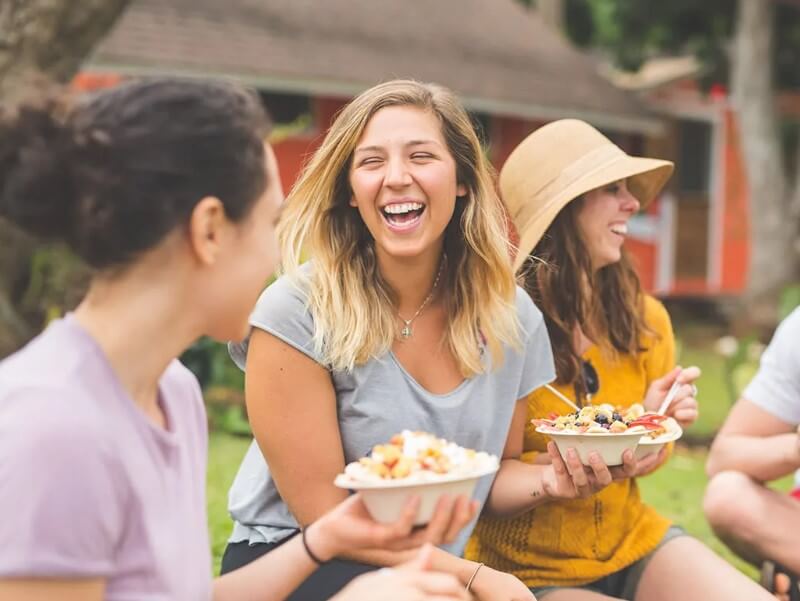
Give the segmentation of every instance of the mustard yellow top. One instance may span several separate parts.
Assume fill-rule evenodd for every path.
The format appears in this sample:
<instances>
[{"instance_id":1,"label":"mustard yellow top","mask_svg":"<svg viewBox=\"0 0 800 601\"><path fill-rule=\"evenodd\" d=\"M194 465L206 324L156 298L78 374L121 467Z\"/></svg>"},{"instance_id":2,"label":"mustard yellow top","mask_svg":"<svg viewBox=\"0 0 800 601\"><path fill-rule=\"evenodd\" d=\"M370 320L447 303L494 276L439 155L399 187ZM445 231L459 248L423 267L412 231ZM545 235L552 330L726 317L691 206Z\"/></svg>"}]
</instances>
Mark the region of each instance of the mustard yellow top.
<instances>
[{"instance_id":1,"label":"mustard yellow top","mask_svg":"<svg viewBox=\"0 0 800 601\"><path fill-rule=\"evenodd\" d=\"M632 479L613 483L590 498L549 502L510 520L482 515L464 553L467 558L513 574L528 586L569 586L586 584L611 574L633 563L655 549L671 523L642 502L637 483ZM636 356L620 355L614 360L604 356L596 346L590 347L584 355L596 369L600 385L591 402L626 406L642 400L651 381L664 375L674 367L674 339L670 319L663 305L651 297L644 297L645 320L659 337L645 339L642 344L646 350ZM570 411L566 405L545 388L539 388L527 397L529 418L547 417L552 412L564 414ZM535 427L528 422L525 432L523 461L533 463L538 454L546 451L547 437L535 432ZM560 392L574 399L572 386L556 386Z\"/></svg>"}]
</instances>

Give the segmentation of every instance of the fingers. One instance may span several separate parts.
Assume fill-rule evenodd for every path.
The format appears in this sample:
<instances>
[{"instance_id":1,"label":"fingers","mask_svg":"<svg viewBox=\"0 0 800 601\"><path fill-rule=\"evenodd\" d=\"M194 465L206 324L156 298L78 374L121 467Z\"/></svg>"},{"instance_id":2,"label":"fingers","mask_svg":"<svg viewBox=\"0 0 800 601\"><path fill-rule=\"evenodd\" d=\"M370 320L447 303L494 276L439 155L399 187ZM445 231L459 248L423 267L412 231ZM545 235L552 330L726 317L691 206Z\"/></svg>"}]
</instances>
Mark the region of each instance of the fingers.
<instances>
[{"instance_id":1,"label":"fingers","mask_svg":"<svg viewBox=\"0 0 800 601\"><path fill-rule=\"evenodd\" d=\"M454 541L459 533L473 518L477 511L479 503L463 495L457 498L451 521L444 535L444 543L450 543Z\"/></svg>"},{"instance_id":2,"label":"fingers","mask_svg":"<svg viewBox=\"0 0 800 601\"><path fill-rule=\"evenodd\" d=\"M686 368L681 371L678 377L679 381L683 384L692 384L700 377L702 373L699 367L695 366L691 366Z\"/></svg>"},{"instance_id":3,"label":"fingers","mask_svg":"<svg viewBox=\"0 0 800 601\"><path fill-rule=\"evenodd\" d=\"M699 417L699 406L695 396L696 393L693 384L682 385L673 402L666 413L675 419L683 426L691 425Z\"/></svg>"},{"instance_id":4,"label":"fingers","mask_svg":"<svg viewBox=\"0 0 800 601\"><path fill-rule=\"evenodd\" d=\"M608 467L597 452L592 452L589 456L590 466L594 475L596 483L596 487L598 490L607 486L613 481L612 475Z\"/></svg>"},{"instance_id":5,"label":"fingers","mask_svg":"<svg viewBox=\"0 0 800 601\"><path fill-rule=\"evenodd\" d=\"M420 499L418 495L414 495L407 500L399 518L394 522L390 524L375 524L375 527L372 546L377 547L385 547L395 550L402 550L419 546L420 542L413 540L411 534L420 505Z\"/></svg>"},{"instance_id":6,"label":"fingers","mask_svg":"<svg viewBox=\"0 0 800 601\"><path fill-rule=\"evenodd\" d=\"M675 366L672 370L668 372L662 377L654 381L658 383L658 388L665 392L669 390L676 378L678 378L682 372L682 368L679 366Z\"/></svg>"},{"instance_id":7,"label":"fingers","mask_svg":"<svg viewBox=\"0 0 800 601\"><path fill-rule=\"evenodd\" d=\"M591 483L587 472L582 463L576 450L571 448L567 452L567 458L566 465L572 479L572 482L579 496L584 497L590 496L593 492Z\"/></svg>"},{"instance_id":8,"label":"fingers","mask_svg":"<svg viewBox=\"0 0 800 601\"><path fill-rule=\"evenodd\" d=\"M439 546L443 541L455 509L456 499L449 495L443 494L438 499L433 515L425 528L416 533L413 538L419 543L426 542Z\"/></svg>"},{"instance_id":9,"label":"fingers","mask_svg":"<svg viewBox=\"0 0 800 601\"><path fill-rule=\"evenodd\" d=\"M652 453L645 455L642 459L638 461L637 470L637 475L646 475L652 471L664 461L667 451L665 446L657 453Z\"/></svg>"},{"instance_id":10,"label":"fingers","mask_svg":"<svg viewBox=\"0 0 800 601\"><path fill-rule=\"evenodd\" d=\"M637 461L632 450L627 448L623 453L622 458L623 459L622 470L627 478L633 477L637 472Z\"/></svg>"},{"instance_id":11,"label":"fingers","mask_svg":"<svg viewBox=\"0 0 800 601\"><path fill-rule=\"evenodd\" d=\"M424 543L420 548L416 556L411 560L397 567L396 569L401 570L410 571L415 570L426 571L430 570L432 566L434 546L428 543Z\"/></svg>"}]
</instances>

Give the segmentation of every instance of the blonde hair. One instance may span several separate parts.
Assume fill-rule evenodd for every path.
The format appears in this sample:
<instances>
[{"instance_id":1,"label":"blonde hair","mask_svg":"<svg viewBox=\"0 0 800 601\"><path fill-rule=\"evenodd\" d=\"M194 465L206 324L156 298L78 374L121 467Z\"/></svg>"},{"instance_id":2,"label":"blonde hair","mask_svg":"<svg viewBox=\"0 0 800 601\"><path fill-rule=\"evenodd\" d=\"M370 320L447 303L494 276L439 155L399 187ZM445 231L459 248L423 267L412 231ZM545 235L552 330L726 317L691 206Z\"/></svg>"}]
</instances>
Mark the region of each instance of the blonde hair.
<instances>
[{"instance_id":1,"label":"blonde hair","mask_svg":"<svg viewBox=\"0 0 800 601\"><path fill-rule=\"evenodd\" d=\"M493 186L492 172L468 116L452 92L441 86L397 79L366 90L340 112L317 151L305 167L287 199L278 233L283 255L283 271L291 278L304 279L298 268L305 252L314 260L314 269L307 274L308 306L314 320L314 343L316 352L331 369L348 370L388 351L397 335L396 297L378 270L374 242L356 209L350 206L349 171L355 147L373 114L388 106L412 106L433 112L441 123L443 136L456 164L456 180L467 189L466 197L457 199L454 215L446 229L444 247L447 257L440 287L444 292L448 321L445 339L465 378L484 371L481 355L481 341L489 349L492 367L502 363L504 345L519 346L519 327L515 304L515 284L510 259L504 212Z\"/></svg>"}]
</instances>

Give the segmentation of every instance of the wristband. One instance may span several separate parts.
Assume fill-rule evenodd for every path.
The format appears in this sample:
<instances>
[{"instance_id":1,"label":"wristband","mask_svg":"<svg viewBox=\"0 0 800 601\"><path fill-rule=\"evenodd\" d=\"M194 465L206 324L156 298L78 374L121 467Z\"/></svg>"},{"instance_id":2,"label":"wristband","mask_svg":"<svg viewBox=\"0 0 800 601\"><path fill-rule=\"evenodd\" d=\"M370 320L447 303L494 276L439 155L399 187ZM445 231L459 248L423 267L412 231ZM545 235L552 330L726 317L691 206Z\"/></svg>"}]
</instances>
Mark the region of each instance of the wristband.
<instances>
[{"instance_id":1,"label":"wristband","mask_svg":"<svg viewBox=\"0 0 800 601\"><path fill-rule=\"evenodd\" d=\"M307 554L313 562L320 566L327 562L322 560L311 550L309 546L306 538L306 534L308 527L301 529L301 538L303 546Z\"/></svg>"}]
</instances>

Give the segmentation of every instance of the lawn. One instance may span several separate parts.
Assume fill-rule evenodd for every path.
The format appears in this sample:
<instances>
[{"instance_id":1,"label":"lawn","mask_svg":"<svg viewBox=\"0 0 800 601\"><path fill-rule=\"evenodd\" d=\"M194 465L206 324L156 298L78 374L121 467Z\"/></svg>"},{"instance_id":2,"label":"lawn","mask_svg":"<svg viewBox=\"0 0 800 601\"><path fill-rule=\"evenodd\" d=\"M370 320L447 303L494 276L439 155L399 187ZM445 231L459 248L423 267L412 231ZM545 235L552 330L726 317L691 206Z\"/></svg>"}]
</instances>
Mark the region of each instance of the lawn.
<instances>
[{"instance_id":1,"label":"lawn","mask_svg":"<svg viewBox=\"0 0 800 601\"><path fill-rule=\"evenodd\" d=\"M215 432L210 435L207 486L207 499L209 530L214 564L214 574L219 574L219 567L221 558L227 539L230 534L232 523L227 511L227 495L239 465L250 443L250 439L219 432Z\"/></svg>"}]
</instances>

